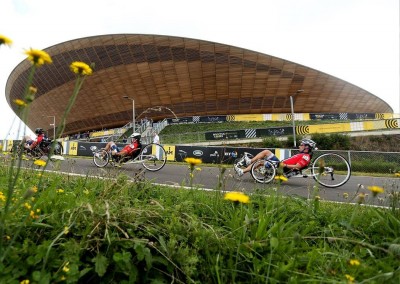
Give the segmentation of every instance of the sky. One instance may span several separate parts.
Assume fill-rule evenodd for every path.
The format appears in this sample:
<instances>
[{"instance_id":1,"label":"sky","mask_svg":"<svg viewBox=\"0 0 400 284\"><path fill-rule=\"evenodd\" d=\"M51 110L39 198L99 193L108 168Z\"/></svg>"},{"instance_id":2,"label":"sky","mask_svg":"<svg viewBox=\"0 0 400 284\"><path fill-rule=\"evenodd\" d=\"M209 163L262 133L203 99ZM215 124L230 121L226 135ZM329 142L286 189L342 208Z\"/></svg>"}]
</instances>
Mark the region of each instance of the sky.
<instances>
[{"instance_id":1,"label":"sky","mask_svg":"<svg viewBox=\"0 0 400 284\"><path fill-rule=\"evenodd\" d=\"M42 49L68 41L85 37L108 34L151 34L184 37L221 43L247 49L281 58L316 69L351 83L377 96L389 104L395 113L400 113L400 99L399 34L400 18L399 0L259 0L255 1L217 0L186 1L182 0L159 0L147 1L125 0L112 1L98 0L73 0L65 1L43 0L0 0L0 34L9 38L13 41L12 47L0 46L0 110L2 122L0 126L0 139L18 139L22 134L17 128L22 124L7 103L5 89L8 77L16 66L26 58L23 51L30 48ZM44 128L52 123L51 118L43 117Z\"/></svg>"}]
</instances>

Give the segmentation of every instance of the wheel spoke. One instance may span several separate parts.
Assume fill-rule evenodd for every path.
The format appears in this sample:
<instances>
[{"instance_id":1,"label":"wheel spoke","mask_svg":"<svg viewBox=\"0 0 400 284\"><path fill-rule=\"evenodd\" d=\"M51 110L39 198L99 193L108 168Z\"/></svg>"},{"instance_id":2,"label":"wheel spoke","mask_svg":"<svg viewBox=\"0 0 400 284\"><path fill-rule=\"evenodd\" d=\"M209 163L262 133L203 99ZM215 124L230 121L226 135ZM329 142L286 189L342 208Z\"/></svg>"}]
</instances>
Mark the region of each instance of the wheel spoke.
<instances>
[{"instance_id":1,"label":"wheel spoke","mask_svg":"<svg viewBox=\"0 0 400 284\"><path fill-rule=\"evenodd\" d=\"M106 150L101 149L101 150L94 152L93 159L94 164L98 167L104 167L108 164L109 160L109 155Z\"/></svg>"},{"instance_id":2,"label":"wheel spoke","mask_svg":"<svg viewBox=\"0 0 400 284\"><path fill-rule=\"evenodd\" d=\"M269 161L262 160L258 160L252 165L251 172L252 177L258 182L263 183L270 183L274 178L276 174L276 169L274 165Z\"/></svg>"}]
</instances>

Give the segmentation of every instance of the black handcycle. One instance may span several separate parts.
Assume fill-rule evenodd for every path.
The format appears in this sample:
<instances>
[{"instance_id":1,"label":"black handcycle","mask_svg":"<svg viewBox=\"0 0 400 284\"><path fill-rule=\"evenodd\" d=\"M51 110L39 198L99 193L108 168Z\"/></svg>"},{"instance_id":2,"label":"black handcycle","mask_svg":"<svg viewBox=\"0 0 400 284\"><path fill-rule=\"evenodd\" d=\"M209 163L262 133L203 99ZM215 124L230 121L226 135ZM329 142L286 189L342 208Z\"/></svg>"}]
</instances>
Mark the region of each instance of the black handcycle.
<instances>
[{"instance_id":1,"label":"black handcycle","mask_svg":"<svg viewBox=\"0 0 400 284\"><path fill-rule=\"evenodd\" d=\"M50 158L55 155L58 156L62 156L63 154L63 147L61 142L55 141L52 140L48 138L44 138L38 145L31 150L26 148L25 147L25 141L23 141L19 144L17 145L16 150L18 155L24 155L24 154L35 159L39 159L43 156L47 156Z\"/></svg>"},{"instance_id":2,"label":"black handcycle","mask_svg":"<svg viewBox=\"0 0 400 284\"><path fill-rule=\"evenodd\" d=\"M107 151L104 149L97 149L96 145L90 148L93 153L93 161L96 166L101 168L105 167L109 163L113 165L138 164L142 164L144 168L150 171L157 171L161 169L165 166L167 159L166 152L162 145L154 143L143 145L138 155L135 151L132 155L125 156L118 160L121 157L114 155L112 155L111 150Z\"/></svg>"},{"instance_id":3,"label":"black handcycle","mask_svg":"<svg viewBox=\"0 0 400 284\"><path fill-rule=\"evenodd\" d=\"M299 170L294 170L283 172L283 175L287 178L307 178L311 177L317 181L321 185L330 188L335 188L343 185L350 179L351 173L351 168L349 162L341 155L334 153L325 153L314 158L307 168ZM279 162L272 161L264 159L261 159L254 162L251 166L251 175L255 181L266 184L272 182L276 177L278 172ZM244 157L246 156L252 159L252 154L245 152L242 156L234 161L235 165L241 168L245 167Z\"/></svg>"}]
</instances>

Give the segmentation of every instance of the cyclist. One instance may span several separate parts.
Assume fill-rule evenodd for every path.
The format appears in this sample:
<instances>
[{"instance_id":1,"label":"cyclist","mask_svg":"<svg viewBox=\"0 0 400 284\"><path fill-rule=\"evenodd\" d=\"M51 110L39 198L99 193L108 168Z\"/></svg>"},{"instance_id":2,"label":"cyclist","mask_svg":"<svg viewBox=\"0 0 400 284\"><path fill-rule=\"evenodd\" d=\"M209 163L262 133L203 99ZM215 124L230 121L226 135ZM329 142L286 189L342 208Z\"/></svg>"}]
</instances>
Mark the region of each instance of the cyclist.
<instances>
[{"instance_id":1,"label":"cyclist","mask_svg":"<svg viewBox=\"0 0 400 284\"><path fill-rule=\"evenodd\" d=\"M34 141L31 137L32 136L27 135L26 134L23 138L24 147L27 148L26 146L30 146Z\"/></svg>"},{"instance_id":2,"label":"cyclist","mask_svg":"<svg viewBox=\"0 0 400 284\"><path fill-rule=\"evenodd\" d=\"M291 157L280 162L278 158L269 150L264 150L256 155L251 159L245 155L243 163L246 168L242 169L235 163L234 168L238 175L241 176L245 173L251 171L251 165L256 161L260 159L265 159L274 162L280 163L280 166L283 167L284 173L290 172L294 170L300 170L308 166L311 160L312 152L315 148L316 144L313 140L309 139L302 139L299 148L300 153L296 154Z\"/></svg>"},{"instance_id":3,"label":"cyclist","mask_svg":"<svg viewBox=\"0 0 400 284\"><path fill-rule=\"evenodd\" d=\"M105 148L102 148L107 151L111 151L112 156L116 158L117 161L124 157L128 156L132 156L134 158L139 154L141 147L140 138L141 140L141 134L139 133L134 133L130 135L131 140L130 144L121 149L119 149L115 143L115 142L111 141L106 144Z\"/></svg>"},{"instance_id":4,"label":"cyclist","mask_svg":"<svg viewBox=\"0 0 400 284\"><path fill-rule=\"evenodd\" d=\"M37 136L35 140L29 143L25 143L24 146L26 149L31 150L33 149L42 142L43 139L45 138L44 131L42 128L36 128L35 131L35 133Z\"/></svg>"}]
</instances>

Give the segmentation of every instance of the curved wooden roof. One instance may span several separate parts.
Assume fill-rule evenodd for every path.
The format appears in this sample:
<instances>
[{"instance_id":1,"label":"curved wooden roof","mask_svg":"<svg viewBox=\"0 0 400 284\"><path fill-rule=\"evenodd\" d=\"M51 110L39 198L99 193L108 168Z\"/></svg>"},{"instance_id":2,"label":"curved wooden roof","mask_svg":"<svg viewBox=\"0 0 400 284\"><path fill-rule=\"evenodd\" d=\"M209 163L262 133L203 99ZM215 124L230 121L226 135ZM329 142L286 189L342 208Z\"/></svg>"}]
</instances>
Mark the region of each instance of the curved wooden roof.
<instances>
[{"instance_id":1,"label":"curved wooden roof","mask_svg":"<svg viewBox=\"0 0 400 284\"><path fill-rule=\"evenodd\" d=\"M42 116L55 116L58 125L73 90L76 76L69 70L69 65L74 61L82 61L88 64L95 63L93 75L87 78L69 115L64 133L68 134L104 128L119 127L132 120L132 101L122 97L128 96L134 99L136 116L155 106L165 106L158 112L147 111L146 116L155 120L173 116L166 108L171 109L178 117L237 114L291 113L290 96L294 97L295 113L365 113L389 113L394 112L387 103L374 95L352 84L309 67L269 55L228 45L189 38L155 35L121 34L112 34L76 39L55 45L45 49L52 57L53 63L39 68L35 74L34 85L39 89L30 110L27 125L32 129L48 125L49 119ZM25 59L13 70L8 79L6 87L6 98L12 109L18 114L17 108L12 101L22 96L29 73L30 63ZM299 89L305 90L301 94L294 96Z\"/></svg>"}]
</instances>

